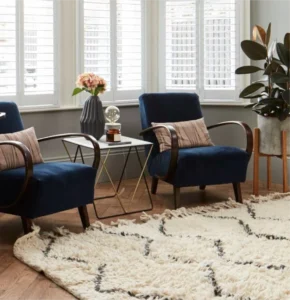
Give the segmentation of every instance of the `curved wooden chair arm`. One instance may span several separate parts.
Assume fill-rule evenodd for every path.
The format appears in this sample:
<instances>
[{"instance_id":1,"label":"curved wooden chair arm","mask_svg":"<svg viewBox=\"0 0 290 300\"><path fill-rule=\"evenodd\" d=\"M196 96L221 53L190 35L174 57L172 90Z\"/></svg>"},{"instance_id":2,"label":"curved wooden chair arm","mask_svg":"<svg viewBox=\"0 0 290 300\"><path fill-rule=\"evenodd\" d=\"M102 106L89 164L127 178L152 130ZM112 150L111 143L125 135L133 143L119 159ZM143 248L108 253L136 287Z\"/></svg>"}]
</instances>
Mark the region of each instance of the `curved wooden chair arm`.
<instances>
[{"instance_id":1,"label":"curved wooden chair arm","mask_svg":"<svg viewBox=\"0 0 290 300\"><path fill-rule=\"evenodd\" d=\"M143 136L149 133L154 132L155 129L163 128L169 131L170 135L171 135L171 156L168 170L166 175L160 179L169 182L173 180L176 171L178 158L179 153L178 138L176 131L173 126L169 125L159 125L157 126L151 127L146 129L141 132L140 131L140 136Z\"/></svg>"},{"instance_id":2,"label":"curved wooden chair arm","mask_svg":"<svg viewBox=\"0 0 290 300\"><path fill-rule=\"evenodd\" d=\"M94 148L94 158L93 167L97 170L99 166L100 160L100 156L101 154L99 145L97 141L93 136L85 134L79 133L67 133L65 134L61 134L45 137L38 139L38 142L50 141L50 140L66 138L71 137L83 137L90 141L92 144Z\"/></svg>"},{"instance_id":3,"label":"curved wooden chair arm","mask_svg":"<svg viewBox=\"0 0 290 300\"><path fill-rule=\"evenodd\" d=\"M250 156L252 155L253 147L253 134L251 128L245 123L237 121L225 121L227 122L223 122L207 127L208 130L219 127L227 125L236 125L241 126L244 130L246 134L247 142L246 151Z\"/></svg>"},{"instance_id":4,"label":"curved wooden chair arm","mask_svg":"<svg viewBox=\"0 0 290 300\"><path fill-rule=\"evenodd\" d=\"M22 197L33 174L33 163L31 154L28 148L23 144L17 141L1 141L0 143L0 147L5 145L9 145L18 149L21 153L24 159L25 165L25 178L20 191L15 201L8 205L4 206L0 206L1 209L7 209L17 204L18 202Z\"/></svg>"}]
</instances>

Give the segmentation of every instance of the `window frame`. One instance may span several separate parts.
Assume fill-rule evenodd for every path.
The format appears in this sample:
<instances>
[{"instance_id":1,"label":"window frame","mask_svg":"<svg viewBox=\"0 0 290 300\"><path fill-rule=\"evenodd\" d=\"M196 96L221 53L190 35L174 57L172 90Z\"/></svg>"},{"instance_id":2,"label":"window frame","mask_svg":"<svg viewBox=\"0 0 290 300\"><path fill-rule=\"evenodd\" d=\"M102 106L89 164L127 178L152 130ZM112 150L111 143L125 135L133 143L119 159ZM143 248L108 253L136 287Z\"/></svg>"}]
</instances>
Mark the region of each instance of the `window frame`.
<instances>
[{"instance_id":1,"label":"window frame","mask_svg":"<svg viewBox=\"0 0 290 300\"><path fill-rule=\"evenodd\" d=\"M148 18L149 18L148 13L149 6L151 1L141 0L141 30L142 34L141 41L141 66L142 64L141 82L142 88L139 90L133 90L117 91L117 81L116 74L117 66L116 43L117 39L116 30L116 10L117 0L110 0L110 6L111 30L110 34L111 42L111 48L110 52L111 56L111 90L104 93L100 97L104 105L116 105L120 106L125 105L134 105L138 103L138 99L141 94L148 90L148 64L147 66L148 58L148 54L151 49L148 49L148 26L146 26ZM76 66L77 64L76 71L77 69L76 78L80 74L84 72L84 0L78 0L77 5L77 10L76 33L78 42L76 46L77 59ZM78 106L83 106L85 100L90 94L82 93L76 97L77 99ZM102 74L98 74L96 75L102 76Z\"/></svg>"},{"instance_id":2,"label":"window frame","mask_svg":"<svg viewBox=\"0 0 290 300\"><path fill-rule=\"evenodd\" d=\"M58 26L60 26L60 4L58 0L53 0L53 42L54 40L53 49L53 60L54 82L54 94L35 94L33 95L25 94L24 87L24 38L24 1L15 0L15 15L16 29L15 36L16 52L15 56L16 72L16 95L0 95L0 101L12 101L16 103L22 111L31 110L42 110L60 107L59 87L60 77L58 66L59 65L60 51L59 43L60 41L60 36L58 32Z\"/></svg>"},{"instance_id":3,"label":"window frame","mask_svg":"<svg viewBox=\"0 0 290 300\"><path fill-rule=\"evenodd\" d=\"M197 93L199 96L201 104L242 104L248 102L243 99L239 99L239 95L241 91L250 81L250 75L238 76L236 74L236 87L230 94L230 90L226 90L222 91L218 90L204 90L203 73L203 65L204 67L203 56L204 28L202 28L203 24L203 5L200 3L204 0L197 0L197 10L196 21L198 19L196 32L198 33L197 38L197 48L196 50L198 54L197 61L197 72L196 72L198 83L195 90L191 89L166 89L166 65L165 61L166 51L166 39L161 37L166 37L166 17L164 17L166 12L166 0L159 0L159 56L158 54L159 62L159 92L190 92ZM250 0L237 0L238 2L236 8L236 16L238 19L236 26L237 35L236 40L236 67L243 65L250 64L250 60L242 54L240 47L240 41L244 39L249 39L250 25ZM218 95L217 97L213 97L214 93Z\"/></svg>"}]
</instances>

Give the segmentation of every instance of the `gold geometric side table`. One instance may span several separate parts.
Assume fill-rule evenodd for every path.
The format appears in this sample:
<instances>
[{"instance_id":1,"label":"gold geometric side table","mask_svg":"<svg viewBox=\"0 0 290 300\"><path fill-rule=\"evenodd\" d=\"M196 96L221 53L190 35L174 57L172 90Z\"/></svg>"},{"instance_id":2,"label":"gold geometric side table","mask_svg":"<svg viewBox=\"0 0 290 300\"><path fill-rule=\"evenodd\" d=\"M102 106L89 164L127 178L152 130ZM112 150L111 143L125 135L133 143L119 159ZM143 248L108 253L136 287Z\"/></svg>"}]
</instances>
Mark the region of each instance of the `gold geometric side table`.
<instances>
[{"instance_id":1,"label":"gold geometric side table","mask_svg":"<svg viewBox=\"0 0 290 300\"><path fill-rule=\"evenodd\" d=\"M99 171L98 169L95 185L98 185L101 174L104 172L107 176L114 192L114 194L94 198L93 205L97 219L103 219L122 216L135 213L139 213L152 210L153 208L153 203L146 177L145 171L153 148L153 143L124 136L122 136L122 142L128 142L128 144L117 143L113 145L109 145L105 140L105 135L98 142L101 151L104 151L105 157L101 157ZM143 178L149 199L149 207L132 211L127 211L122 202L120 189L128 163L129 158L134 150L135 150L140 168L140 174L136 183L133 194L130 198L131 203L133 203L138 188ZM80 154L82 162L85 163L82 148L92 149L92 144L81 136L80 138L66 138L62 140L65 149L71 162L76 162L78 155ZM117 186L113 181L107 166L107 161L113 149L123 149L127 154L122 168L120 177ZM101 217L98 213L95 203L96 201L105 199L114 198L115 196L123 212L118 214ZM138 147L149 147L144 163L142 163ZM74 144L77 148L74 157L72 157L65 143Z\"/></svg>"}]
</instances>

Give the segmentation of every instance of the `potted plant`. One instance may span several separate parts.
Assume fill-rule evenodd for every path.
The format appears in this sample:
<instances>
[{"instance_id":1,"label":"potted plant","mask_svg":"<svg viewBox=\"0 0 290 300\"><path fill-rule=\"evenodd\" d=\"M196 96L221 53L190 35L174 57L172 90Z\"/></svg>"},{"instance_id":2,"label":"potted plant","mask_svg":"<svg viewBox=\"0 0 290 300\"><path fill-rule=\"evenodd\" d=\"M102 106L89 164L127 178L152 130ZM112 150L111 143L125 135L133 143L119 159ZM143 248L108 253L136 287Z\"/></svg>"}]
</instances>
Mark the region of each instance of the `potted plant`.
<instances>
[{"instance_id":1,"label":"potted plant","mask_svg":"<svg viewBox=\"0 0 290 300\"><path fill-rule=\"evenodd\" d=\"M102 78L98 76L93 73L84 73L79 75L76 83L77 87L73 90L73 96L74 96L84 91L88 92L90 95L85 102L83 110L80 119L81 128L81 132L92 135L97 139L99 139L103 136L104 132L105 120L103 110L102 103L98 95L104 93L106 89L106 81Z\"/></svg>"},{"instance_id":2,"label":"potted plant","mask_svg":"<svg viewBox=\"0 0 290 300\"><path fill-rule=\"evenodd\" d=\"M253 40L248 40L242 41L241 46L244 53L253 61L263 61L262 67L252 65L240 67L236 70L236 74L251 74L261 72L263 75L261 79L252 83L240 93L240 97L246 99L254 99L254 102L245 107L252 107L252 110L258 114L258 126L260 130L260 152L266 154L281 155L281 131L285 129L288 133L288 154L290 154L290 61L290 33L285 34L284 43L270 42L271 38L271 22L266 30L257 24L253 30ZM278 58L273 56L277 51Z\"/></svg>"}]
</instances>

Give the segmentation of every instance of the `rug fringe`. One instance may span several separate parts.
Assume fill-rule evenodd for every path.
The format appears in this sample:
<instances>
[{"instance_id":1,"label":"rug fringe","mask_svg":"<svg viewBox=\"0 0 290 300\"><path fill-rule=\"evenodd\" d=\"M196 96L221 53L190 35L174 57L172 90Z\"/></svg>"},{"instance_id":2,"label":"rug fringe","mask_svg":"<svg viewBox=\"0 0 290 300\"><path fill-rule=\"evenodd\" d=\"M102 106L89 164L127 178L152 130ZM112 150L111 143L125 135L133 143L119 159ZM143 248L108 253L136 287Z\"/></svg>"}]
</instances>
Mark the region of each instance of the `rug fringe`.
<instances>
[{"instance_id":1,"label":"rug fringe","mask_svg":"<svg viewBox=\"0 0 290 300\"><path fill-rule=\"evenodd\" d=\"M210 212L214 212L225 209L239 208L251 203L262 203L272 201L280 200L289 196L290 196L290 192L286 193L280 193L276 192L263 196L257 196L251 195L249 199L243 201L243 203L238 203L229 196L228 201L224 202L216 203L209 205L200 206L189 208L182 207L175 210L166 209L163 213L150 215L144 211L139 218L139 221L146 223L151 220L157 220L177 218L181 218L195 214L202 214ZM136 223L136 219L131 220L127 219L119 219L116 221L111 221L110 225L106 225L100 221L95 222L87 229L94 229L94 228L103 230L109 226L113 226L115 227L128 225ZM56 227L53 232L42 232L42 234L53 237L58 236L62 236L69 235L70 231L62 226L63 227ZM40 233L40 227L33 224L32 229L34 231L26 235L27 238Z\"/></svg>"},{"instance_id":2,"label":"rug fringe","mask_svg":"<svg viewBox=\"0 0 290 300\"><path fill-rule=\"evenodd\" d=\"M280 200L290 195L290 191L289 193L280 193L276 192L263 196L257 196L251 195L249 199L243 201L243 203L239 203L234 200L229 196L228 201L219 203L215 203L210 205L193 207L194 208L187 208L183 207L173 210L166 209L163 213L150 215L144 211L138 219L144 223L145 223L151 220L156 220L176 218L181 218L195 214L201 214L211 212L215 212L220 210L225 209L239 208L251 203L262 203L271 201ZM131 222L135 223L136 220L126 220L120 219L114 222L111 222L111 225L116 226L130 224Z\"/></svg>"}]
</instances>

